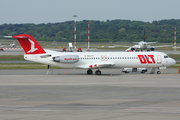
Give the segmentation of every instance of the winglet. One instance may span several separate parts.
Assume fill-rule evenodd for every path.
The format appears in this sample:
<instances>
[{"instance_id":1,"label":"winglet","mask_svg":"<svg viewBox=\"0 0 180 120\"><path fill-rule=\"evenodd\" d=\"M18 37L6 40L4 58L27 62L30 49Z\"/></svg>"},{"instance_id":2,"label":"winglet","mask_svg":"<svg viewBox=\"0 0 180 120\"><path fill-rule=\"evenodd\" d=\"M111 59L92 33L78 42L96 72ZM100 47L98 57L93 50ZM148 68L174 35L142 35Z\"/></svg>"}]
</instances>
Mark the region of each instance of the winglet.
<instances>
[{"instance_id":1,"label":"winglet","mask_svg":"<svg viewBox=\"0 0 180 120\"><path fill-rule=\"evenodd\" d=\"M11 37L17 39L23 48L26 54L42 54L46 53L44 50L39 44L31 35L26 34L23 34L14 36Z\"/></svg>"}]
</instances>

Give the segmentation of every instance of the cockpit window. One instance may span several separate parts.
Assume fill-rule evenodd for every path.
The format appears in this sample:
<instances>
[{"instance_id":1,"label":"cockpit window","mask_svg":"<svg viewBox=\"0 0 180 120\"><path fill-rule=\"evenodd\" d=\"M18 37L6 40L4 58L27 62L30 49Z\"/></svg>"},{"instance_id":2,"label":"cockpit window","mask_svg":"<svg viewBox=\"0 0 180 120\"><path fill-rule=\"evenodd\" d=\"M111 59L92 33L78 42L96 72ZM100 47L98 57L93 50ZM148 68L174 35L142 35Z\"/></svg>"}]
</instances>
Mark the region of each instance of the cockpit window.
<instances>
[{"instance_id":1,"label":"cockpit window","mask_svg":"<svg viewBox=\"0 0 180 120\"><path fill-rule=\"evenodd\" d=\"M164 58L168 58L167 54L166 56L165 54Z\"/></svg>"}]
</instances>

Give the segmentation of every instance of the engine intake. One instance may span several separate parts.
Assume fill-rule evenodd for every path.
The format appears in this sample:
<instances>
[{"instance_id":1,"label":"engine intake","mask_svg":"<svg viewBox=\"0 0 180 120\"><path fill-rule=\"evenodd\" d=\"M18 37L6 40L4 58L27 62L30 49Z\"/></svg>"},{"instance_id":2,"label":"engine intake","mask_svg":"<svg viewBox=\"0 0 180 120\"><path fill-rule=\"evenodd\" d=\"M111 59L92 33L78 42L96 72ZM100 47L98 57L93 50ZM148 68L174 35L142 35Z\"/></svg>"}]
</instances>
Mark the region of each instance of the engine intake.
<instances>
[{"instance_id":1,"label":"engine intake","mask_svg":"<svg viewBox=\"0 0 180 120\"><path fill-rule=\"evenodd\" d=\"M75 63L79 61L79 56L77 55L64 55L62 56L57 56L52 58L54 62L67 63Z\"/></svg>"},{"instance_id":2,"label":"engine intake","mask_svg":"<svg viewBox=\"0 0 180 120\"><path fill-rule=\"evenodd\" d=\"M151 47L151 51L154 51L156 49L153 47Z\"/></svg>"}]
</instances>

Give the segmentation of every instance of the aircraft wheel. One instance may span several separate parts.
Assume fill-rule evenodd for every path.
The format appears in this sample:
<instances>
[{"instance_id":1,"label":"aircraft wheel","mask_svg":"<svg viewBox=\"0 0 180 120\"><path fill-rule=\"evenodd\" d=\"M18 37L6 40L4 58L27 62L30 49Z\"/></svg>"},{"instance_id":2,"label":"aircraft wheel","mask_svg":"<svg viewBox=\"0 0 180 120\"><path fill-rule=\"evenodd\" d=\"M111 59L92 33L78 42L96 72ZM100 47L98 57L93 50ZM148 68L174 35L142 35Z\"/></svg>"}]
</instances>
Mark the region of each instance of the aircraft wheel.
<instances>
[{"instance_id":1,"label":"aircraft wheel","mask_svg":"<svg viewBox=\"0 0 180 120\"><path fill-rule=\"evenodd\" d=\"M93 72L90 68L88 71L87 69L87 74L93 74Z\"/></svg>"},{"instance_id":2,"label":"aircraft wheel","mask_svg":"<svg viewBox=\"0 0 180 120\"><path fill-rule=\"evenodd\" d=\"M145 73L145 70L142 70L141 73Z\"/></svg>"},{"instance_id":3,"label":"aircraft wheel","mask_svg":"<svg viewBox=\"0 0 180 120\"><path fill-rule=\"evenodd\" d=\"M95 73L97 74L95 75L101 75L101 71L99 70L98 69Z\"/></svg>"},{"instance_id":4,"label":"aircraft wheel","mask_svg":"<svg viewBox=\"0 0 180 120\"><path fill-rule=\"evenodd\" d=\"M157 71L157 74L161 74L161 72L159 71Z\"/></svg>"},{"instance_id":5,"label":"aircraft wheel","mask_svg":"<svg viewBox=\"0 0 180 120\"><path fill-rule=\"evenodd\" d=\"M130 73L126 71L125 71L125 73Z\"/></svg>"}]
</instances>

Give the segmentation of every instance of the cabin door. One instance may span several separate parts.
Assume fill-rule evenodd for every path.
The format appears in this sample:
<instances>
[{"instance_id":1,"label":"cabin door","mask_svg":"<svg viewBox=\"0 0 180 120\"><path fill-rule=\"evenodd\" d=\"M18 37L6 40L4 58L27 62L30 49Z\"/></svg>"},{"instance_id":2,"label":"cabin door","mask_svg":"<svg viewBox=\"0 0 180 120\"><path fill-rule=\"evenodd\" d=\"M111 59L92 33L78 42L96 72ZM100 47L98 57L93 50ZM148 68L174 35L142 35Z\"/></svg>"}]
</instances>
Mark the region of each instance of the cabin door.
<instances>
[{"instance_id":1,"label":"cabin door","mask_svg":"<svg viewBox=\"0 0 180 120\"><path fill-rule=\"evenodd\" d=\"M162 63L162 59L161 55L158 55L157 58L157 64L161 64Z\"/></svg>"}]
</instances>

